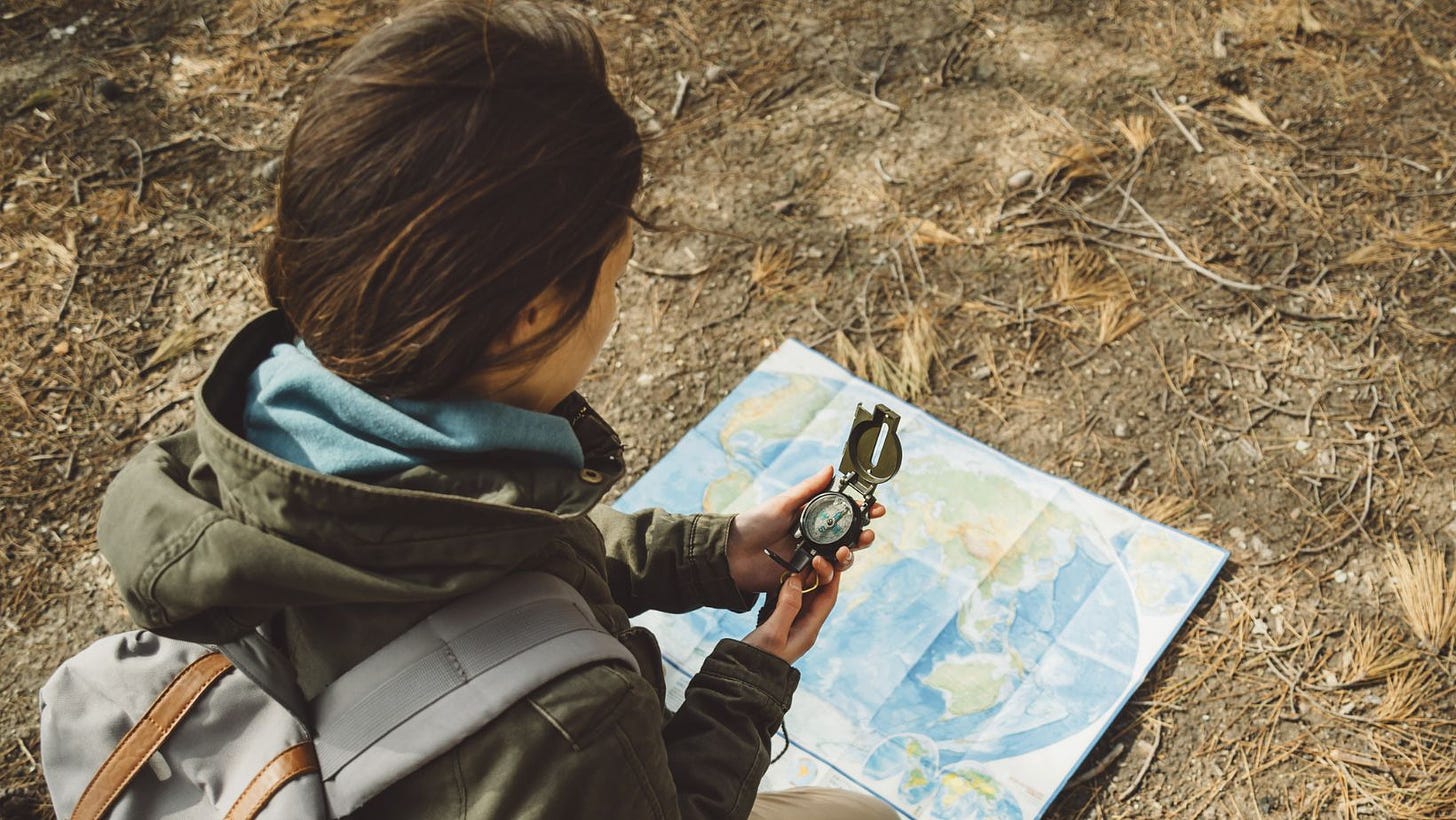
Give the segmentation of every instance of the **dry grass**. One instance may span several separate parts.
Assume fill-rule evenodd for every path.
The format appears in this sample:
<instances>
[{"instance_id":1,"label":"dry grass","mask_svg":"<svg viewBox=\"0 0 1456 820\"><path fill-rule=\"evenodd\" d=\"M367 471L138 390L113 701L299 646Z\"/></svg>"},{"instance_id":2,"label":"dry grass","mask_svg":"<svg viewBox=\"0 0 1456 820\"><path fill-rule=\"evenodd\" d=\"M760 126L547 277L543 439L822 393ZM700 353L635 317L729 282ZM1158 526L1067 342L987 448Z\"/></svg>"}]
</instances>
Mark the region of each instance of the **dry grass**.
<instances>
[{"instance_id":1,"label":"dry grass","mask_svg":"<svg viewBox=\"0 0 1456 820\"><path fill-rule=\"evenodd\" d=\"M796 289L796 283L790 278L795 265L795 257L791 248L769 245L761 245L756 248L751 263L750 280L767 295L785 295Z\"/></svg>"},{"instance_id":2,"label":"dry grass","mask_svg":"<svg viewBox=\"0 0 1456 820\"><path fill-rule=\"evenodd\" d=\"M1424 649L1438 653L1448 648L1456 634L1456 571L1448 572L1445 552L1436 548L1420 547L1408 553L1393 547L1387 555L1387 566L1395 595L1406 623Z\"/></svg>"},{"instance_id":3,"label":"dry grass","mask_svg":"<svg viewBox=\"0 0 1456 820\"><path fill-rule=\"evenodd\" d=\"M1413 720L1424 711L1432 694L1441 691L1440 682L1433 670L1424 664L1409 664L1394 671L1389 675L1380 700L1372 715L1375 720L1398 724L1405 724Z\"/></svg>"},{"instance_id":4,"label":"dry grass","mask_svg":"<svg viewBox=\"0 0 1456 820\"><path fill-rule=\"evenodd\" d=\"M941 247L961 245L967 241L963 238L949 231L932 221L927 219L908 220L909 232L913 243L919 247Z\"/></svg>"},{"instance_id":5,"label":"dry grass","mask_svg":"<svg viewBox=\"0 0 1456 820\"><path fill-rule=\"evenodd\" d=\"M941 352L944 344L936 327L936 319L929 309L921 307L892 319L890 326L899 331L897 372L899 377L893 391L914 401L929 393L934 370L941 359Z\"/></svg>"},{"instance_id":6,"label":"dry grass","mask_svg":"<svg viewBox=\"0 0 1456 820\"><path fill-rule=\"evenodd\" d=\"M907 313L893 316L888 323L888 329L894 333L895 356L887 355L874 345L853 342L844 332L836 333L833 339L833 357L856 375L913 401L925 395L930 391L934 374L941 361L943 344L933 314L927 310L918 308Z\"/></svg>"},{"instance_id":7,"label":"dry grass","mask_svg":"<svg viewBox=\"0 0 1456 820\"><path fill-rule=\"evenodd\" d=\"M1153 120L1147 116L1140 114L1135 114L1123 119L1119 119L1113 122L1114 129L1128 142L1130 148L1137 154L1142 154L1156 141L1157 135Z\"/></svg>"},{"instance_id":8,"label":"dry grass","mask_svg":"<svg viewBox=\"0 0 1456 820\"><path fill-rule=\"evenodd\" d=\"M1068 183L1108 176L1108 166L1105 160L1116 154L1116 148L1108 144L1080 140L1054 153L1044 172L1044 177Z\"/></svg>"},{"instance_id":9,"label":"dry grass","mask_svg":"<svg viewBox=\"0 0 1456 820\"><path fill-rule=\"evenodd\" d=\"M1051 272L1052 280L1050 291L1052 304L1075 306L1094 306L1111 301L1125 300L1132 294L1125 280L1110 274L1109 267L1103 254L1088 247L1077 247L1067 243L1057 243L1050 252L1041 251L1034 256Z\"/></svg>"},{"instance_id":10,"label":"dry grass","mask_svg":"<svg viewBox=\"0 0 1456 820\"><path fill-rule=\"evenodd\" d=\"M1361 622L1351 624L1347 639L1348 656L1342 683L1346 686L1357 686L1381 681L1419 659L1420 654L1400 644L1395 629L1390 626L1373 627Z\"/></svg>"},{"instance_id":11,"label":"dry grass","mask_svg":"<svg viewBox=\"0 0 1456 820\"><path fill-rule=\"evenodd\" d=\"M1059 798L1049 817L1456 817L1450 559L1455 460L1456 250L1449 98L1456 75L1456 8L1449 3L1276 0L1119 5L1116 15L1070 3L998 4L760 4L712 4L633 1L597 9L628 112L659 133L641 211L697 229L713 260L739 259L693 278L639 277L623 286L624 327L644 328L640 346L620 343L595 390L646 466L784 335L801 336L863 376L1016 458L1132 504L1142 514L1231 549L1230 566L1108 736L1131 751ZM47 31L73 21L64 4L23 2L0 29L0 67L32 58L73 73L5 84L9 101L41 103L0 123L0 426L1 629L8 636L7 747L0 751L0 816L38 817L45 803L34 768L33 688L48 665L116 611L92 557L95 508L110 474L143 441L178 429L216 332L258 305L246 275L267 232L271 190L252 171L277 153L308 82L381 9L338 1L238 0L229 4L113 4L128 37L156 30L156 42L71 53ZM681 118L670 120L678 70L693 76ZM102 76L119 79L128 95L108 102L91 90ZM1010 190L1009 175L1032 168L1033 183ZM809 22L834 36L804 37Z\"/></svg>"},{"instance_id":12,"label":"dry grass","mask_svg":"<svg viewBox=\"0 0 1456 820\"><path fill-rule=\"evenodd\" d=\"M1145 321L1145 317L1137 307L1135 301L1129 298L1104 301L1099 306L1096 338L1099 346L1108 345L1135 329Z\"/></svg>"}]
</instances>

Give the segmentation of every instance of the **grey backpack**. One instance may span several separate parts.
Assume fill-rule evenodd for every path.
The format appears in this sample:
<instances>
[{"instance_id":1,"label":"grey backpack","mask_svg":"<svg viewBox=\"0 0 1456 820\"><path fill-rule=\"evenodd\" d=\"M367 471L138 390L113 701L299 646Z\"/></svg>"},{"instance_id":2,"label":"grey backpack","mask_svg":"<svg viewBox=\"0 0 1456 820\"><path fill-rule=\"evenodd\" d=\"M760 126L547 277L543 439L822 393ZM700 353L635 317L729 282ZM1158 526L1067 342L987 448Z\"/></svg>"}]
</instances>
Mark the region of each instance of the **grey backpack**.
<instances>
[{"instance_id":1,"label":"grey backpack","mask_svg":"<svg viewBox=\"0 0 1456 820\"><path fill-rule=\"evenodd\" d=\"M271 820L339 817L349 814L386 787L471 735L529 692L571 669L609 658L637 667L626 647L602 629L577 591L560 579L540 573L520 573L441 608L347 672L309 703L303 701L286 658L260 634L216 647L165 638L143 630L104 637L61 665L40 692L42 769L58 817L79 820L98 818L267 818Z\"/></svg>"}]
</instances>

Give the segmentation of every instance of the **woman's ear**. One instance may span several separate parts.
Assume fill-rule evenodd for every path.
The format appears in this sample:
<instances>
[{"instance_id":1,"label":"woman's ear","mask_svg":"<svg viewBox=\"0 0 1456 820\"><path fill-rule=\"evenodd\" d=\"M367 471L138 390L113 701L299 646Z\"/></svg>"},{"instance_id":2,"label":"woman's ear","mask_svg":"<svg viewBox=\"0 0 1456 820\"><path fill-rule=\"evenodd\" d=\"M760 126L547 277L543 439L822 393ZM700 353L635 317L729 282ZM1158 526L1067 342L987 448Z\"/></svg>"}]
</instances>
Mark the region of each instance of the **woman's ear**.
<instances>
[{"instance_id":1,"label":"woman's ear","mask_svg":"<svg viewBox=\"0 0 1456 820\"><path fill-rule=\"evenodd\" d=\"M557 307L553 289L549 288L539 294L518 313L504 339L500 340L504 349L513 349L529 342L547 329L554 317Z\"/></svg>"}]
</instances>

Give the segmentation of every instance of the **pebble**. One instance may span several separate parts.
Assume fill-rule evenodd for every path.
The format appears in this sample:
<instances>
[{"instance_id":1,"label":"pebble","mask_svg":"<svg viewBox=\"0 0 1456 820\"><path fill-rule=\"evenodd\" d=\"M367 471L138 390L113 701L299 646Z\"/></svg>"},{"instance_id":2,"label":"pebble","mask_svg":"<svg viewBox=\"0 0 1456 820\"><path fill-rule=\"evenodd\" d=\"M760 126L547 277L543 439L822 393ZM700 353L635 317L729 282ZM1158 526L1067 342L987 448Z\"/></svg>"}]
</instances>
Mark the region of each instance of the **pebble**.
<instances>
[{"instance_id":1,"label":"pebble","mask_svg":"<svg viewBox=\"0 0 1456 820\"><path fill-rule=\"evenodd\" d=\"M1343 570L1336 570L1333 575L1333 579L1336 583L1343 584L1349 580L1349 575L1347 571Z\"/></svg>"},{"instance_id":2,"label":"pebble","mask_svg":"<svg viewBox=\"0 0 1456 820\"><path fill-rule=\"evenodd\" d=\"M707 67L704 72L704 79L708 84L716 83L728 77L732 76L734 72L730 69L720 65L712 64Z\"/></svg>"},{"instance_id":3,"label":"pebble","mask_svg":"<svg viewBox=\"0 0 1456 820\"><path fill-rule=\"evenodd\" d=\"M282 157L275 157L259 165L254 170L254 176L266 182L275 182L281 169Z\"/></svg>"},{"instance_id":4,"label":"pebble","mask_svg":"<svg viewBox=\"0 0 1456 820\"><path fill-rule=\"evenodd\" d=\"M1008 188L1012 190L1016 190L1024 187L1031 183L1034 175L1032 171L1028 169L1022 169L1012 174L1007 181Z\"/></svg>"},{"instance_id":5,"label":"pebble","mask_svg":"<svg viewBox=\"0 0 1456 820\"><path fill-rule=\"evenodd\" d=\"M1130 429L1127 423L1119 421L1114 425L1114 435L1118 438L1127 438L1130 434Z\"/></svg>"}]
</instances>

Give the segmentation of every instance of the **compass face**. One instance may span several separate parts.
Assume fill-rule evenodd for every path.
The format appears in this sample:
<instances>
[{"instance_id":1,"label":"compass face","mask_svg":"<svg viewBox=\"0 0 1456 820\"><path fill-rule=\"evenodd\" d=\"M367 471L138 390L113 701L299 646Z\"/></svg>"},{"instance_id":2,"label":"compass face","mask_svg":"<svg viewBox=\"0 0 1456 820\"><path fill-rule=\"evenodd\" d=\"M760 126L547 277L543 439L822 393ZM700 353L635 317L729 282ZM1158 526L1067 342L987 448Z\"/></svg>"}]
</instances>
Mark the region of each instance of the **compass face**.
<instances>
[{"instance_id":1,"label":"compass face","mask_svg":"<svg viewBox=\"0 0 1456 820\"><path fill-rule=\"evenodd\" d=\"M849 497L837 492L826 492L811 499L804 509L801 520L801 529L806 540L816 545L832 545L843 539L849 532L856 520L856 509Z\"/></svg>"}]
</instances>

